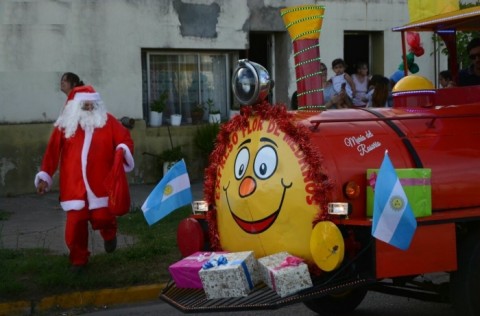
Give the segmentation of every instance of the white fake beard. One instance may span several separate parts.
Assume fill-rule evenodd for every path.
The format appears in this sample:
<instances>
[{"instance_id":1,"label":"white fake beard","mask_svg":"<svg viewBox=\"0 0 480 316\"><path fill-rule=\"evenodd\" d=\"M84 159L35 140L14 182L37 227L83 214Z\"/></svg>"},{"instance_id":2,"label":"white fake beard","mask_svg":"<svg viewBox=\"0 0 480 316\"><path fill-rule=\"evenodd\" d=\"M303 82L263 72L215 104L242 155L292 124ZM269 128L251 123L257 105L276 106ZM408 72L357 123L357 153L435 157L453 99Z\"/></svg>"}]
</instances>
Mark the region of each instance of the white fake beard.
<instances>
[{"instance_id":1,"label":"white fake beard","mask_svg":"<svg viewBox=\"0 0 480 316\"><path fill-rule=\"evenodd\" d=\"M74 101L72 100L67 103L62 113L54 124L54 126L58 127L64 131L66 139L74 135L79 125L80 125L83 130L88 131L93 131L94 128L99 128L105 125L107 118L107 114L106 109L102 101L94 102L94 109L91 111L82 110L83 105L83 101Z\"/></svg>"}]
</instances>

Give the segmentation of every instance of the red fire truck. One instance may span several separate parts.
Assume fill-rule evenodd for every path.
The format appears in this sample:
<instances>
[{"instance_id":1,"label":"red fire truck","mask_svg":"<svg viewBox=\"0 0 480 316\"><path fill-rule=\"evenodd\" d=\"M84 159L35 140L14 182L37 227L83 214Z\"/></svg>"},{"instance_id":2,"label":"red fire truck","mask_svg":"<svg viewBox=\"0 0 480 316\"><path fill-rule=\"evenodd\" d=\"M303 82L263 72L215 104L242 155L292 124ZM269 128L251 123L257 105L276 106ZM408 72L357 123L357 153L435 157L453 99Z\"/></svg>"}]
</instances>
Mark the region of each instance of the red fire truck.
<instances>
[{"instance_id":1,"label":"red fire truck","mask_svg":"<svg viewBox=\"0 0 480 316\"><path fill-rule=\"evenodd\" d=\"M480 315L480 195L477 190L480 186L480 85L435 90L423 77L407 75L401 89L394 88L392 107L325 110L308 93L320 91L306 84L299 92L299 100L304 110L288 111L281 105L271 105L263 101L271 88L271 80L265 68L247 60L241 60L233 77L234 94L243 105L241 114L222 125L205 177L204 190L208 211L201 215L194 215L178 227L184 254L197 250L254 251L257 258L284 250L303 258L309 265L314 286L283 298L261 283L246 297L228 299L208 300L202 290L178 288L173 281L162 293L161 298L184 312L229 311L255 309L273 309L300 302L321 315L335 315L348 314L358 306L369 290L424 300L452 303L459 315ZM386 149L397 170L429 170L421 186L427 191L412 190L418 193L412 200L428 201L420 206L416 231L408 249L401 250L372 237L371 180L367 173L380 167ZM449 51L449 69L457 79L456 31L480 30L480 7L474 7L427 18L392 29L402 33L403 54L406 55L405 32L434 32L443 39ZM310 76L297 72L300 80ZM309 49L298 44L301 53Z\"/></svg>"}]
</instances>

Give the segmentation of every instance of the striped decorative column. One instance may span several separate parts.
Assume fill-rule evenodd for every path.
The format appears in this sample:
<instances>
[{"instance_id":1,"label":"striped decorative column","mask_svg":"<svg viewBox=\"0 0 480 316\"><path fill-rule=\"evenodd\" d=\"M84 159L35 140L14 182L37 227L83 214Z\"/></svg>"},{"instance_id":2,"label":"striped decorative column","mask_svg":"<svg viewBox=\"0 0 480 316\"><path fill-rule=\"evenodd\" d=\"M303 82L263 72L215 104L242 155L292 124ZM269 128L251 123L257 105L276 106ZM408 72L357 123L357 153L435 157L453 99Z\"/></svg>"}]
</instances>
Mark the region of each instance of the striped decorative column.
<instances>
[{"instance_id":1,"label":"striped decorative column","mask_svg":"<svg viewBox=\"0 0 480 316\"><path fill-rule=\"evenodd\" d=\"M321 62L319 44L320 33L323 20L324 6L316 5L304 5L302 6L289 7L281 10L281 16L292 40L294 53L294 58L297 83L297 97L299 110L314 109L323 105L324 101L322 85L321 68Z\"/></svg>"}]
</instances>

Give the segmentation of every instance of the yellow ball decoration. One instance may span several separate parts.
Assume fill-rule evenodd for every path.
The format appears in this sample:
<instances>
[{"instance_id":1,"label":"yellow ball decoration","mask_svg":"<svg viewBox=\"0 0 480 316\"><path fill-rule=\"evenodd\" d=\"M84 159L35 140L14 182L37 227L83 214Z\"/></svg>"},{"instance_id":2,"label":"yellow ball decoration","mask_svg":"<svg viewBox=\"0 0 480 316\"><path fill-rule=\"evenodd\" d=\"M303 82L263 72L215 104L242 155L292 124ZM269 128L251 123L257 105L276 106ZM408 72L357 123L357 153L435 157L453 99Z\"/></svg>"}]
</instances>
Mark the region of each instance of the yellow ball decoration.
<instances>
[{"instance_id":1,"label":"yellow ball decoration","mask_svg":"<svg viewBox=\"0 0 480 316\"><path fill-rule=\"evenodd\" d=\"M328 272L332 271L338 268L341 264L343 262L345 249L344 240L341 232L337 226L333 222L327 221L323 221L316 224L312 232L310 243L310 250L315 263L321 270Z\"/></svg>"},{"instance_id":2,"label":"yellow ball decoration","mask_svg":"<svg viewBox=\"0 0 480 316\"><path fill-rule=\"evenodd\" d=\"M434 89L434 86L430 80L422 76L416 75L408 75L397 82L395 86L393 87L392 91L395 92L403 91L422 90L427 90Z\"/></svg>"}]
</instances>

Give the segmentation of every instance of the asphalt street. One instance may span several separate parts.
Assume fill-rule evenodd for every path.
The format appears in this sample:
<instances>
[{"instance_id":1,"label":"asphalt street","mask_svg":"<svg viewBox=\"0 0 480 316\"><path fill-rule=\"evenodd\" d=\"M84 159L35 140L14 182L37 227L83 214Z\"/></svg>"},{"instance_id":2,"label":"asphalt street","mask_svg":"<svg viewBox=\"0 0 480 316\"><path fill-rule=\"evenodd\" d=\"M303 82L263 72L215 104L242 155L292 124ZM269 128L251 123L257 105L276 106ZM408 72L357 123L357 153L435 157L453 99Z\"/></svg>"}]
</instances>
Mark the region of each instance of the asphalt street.
<instances>
[{"instance_id":1,"label":"asphalt street","mask_svg":"<svg viewBox=\"0 0 480 316\"><path fill-rule=\"evenodd\" d=\"M455 316L453 308L449 305L422 301L373 292L369 292L365 299L351 316L423 316L427 315L438 316ZM110 308L106 307L93 310L77 310L78 315L101 316L131 316L135 315L142 316L167 315L170 316L185 315L181 311L177 310L165 302L160 300L138 305L118 306L114 308ZM247 311L231 312L203 313L193 313L188 315L243 316L258 316L262 315L289 316L293 315L298 316L312 316L316 314L301 303L299 303L274 310Z\"/></svg>"}]
</instances>

